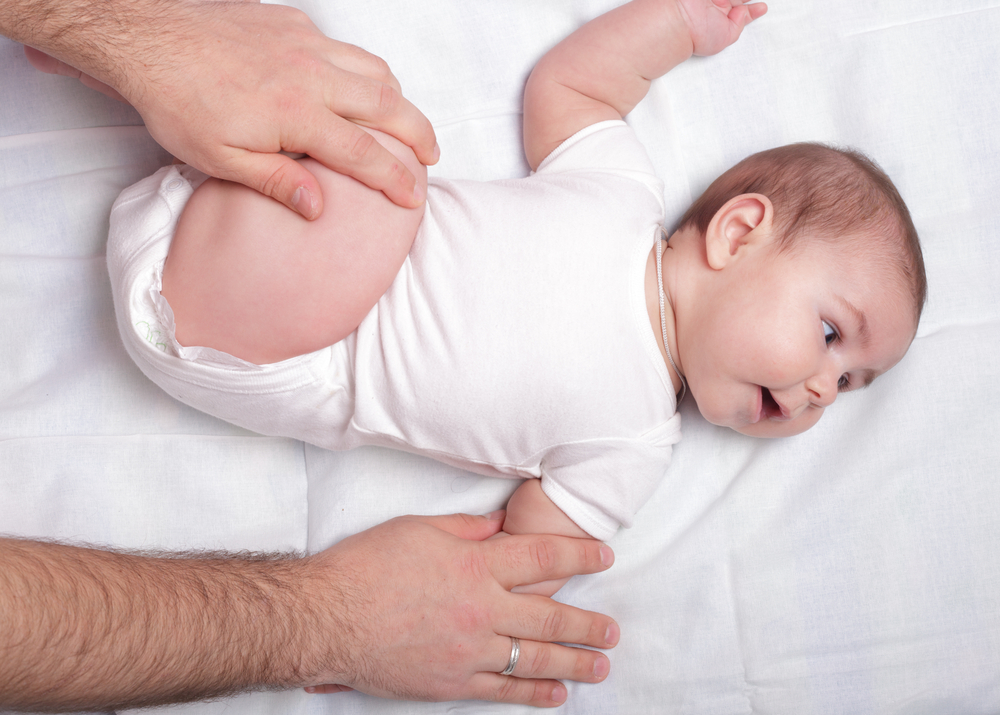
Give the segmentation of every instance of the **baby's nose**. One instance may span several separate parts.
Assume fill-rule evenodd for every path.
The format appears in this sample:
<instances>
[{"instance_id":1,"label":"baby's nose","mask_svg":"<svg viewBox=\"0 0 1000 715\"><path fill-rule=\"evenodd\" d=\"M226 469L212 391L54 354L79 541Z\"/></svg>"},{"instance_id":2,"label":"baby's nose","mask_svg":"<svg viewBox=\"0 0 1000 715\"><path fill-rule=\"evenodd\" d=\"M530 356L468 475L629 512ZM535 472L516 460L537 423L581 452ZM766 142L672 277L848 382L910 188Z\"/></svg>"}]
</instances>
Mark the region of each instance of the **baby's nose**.
<instances>
[{"instance_id":1,"label":"baby's nose","mask_svg":"<svg viewBox=\"0 0 1000 715\"><path fill-rule=\"evenodd\" d=\"M828 370L824 372L816 375L806 382L806 387L809 393L809 398L812 404L824 408L833 404L838 394L838 388L840 376L839 373L832 370Z\"/></svg>"}]
</instances>

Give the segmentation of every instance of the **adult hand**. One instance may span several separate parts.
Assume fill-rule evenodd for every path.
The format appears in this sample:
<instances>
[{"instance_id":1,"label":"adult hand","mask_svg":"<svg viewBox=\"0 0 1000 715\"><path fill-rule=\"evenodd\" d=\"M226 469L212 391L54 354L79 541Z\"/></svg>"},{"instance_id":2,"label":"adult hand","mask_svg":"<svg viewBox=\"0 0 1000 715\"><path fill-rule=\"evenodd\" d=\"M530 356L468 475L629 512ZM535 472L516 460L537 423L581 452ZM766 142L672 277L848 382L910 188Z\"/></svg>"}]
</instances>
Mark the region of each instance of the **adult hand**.
<instances>
[{"instance_id":1,"label":"adult hand","mask_svg":"<svg viewBox=\"0 0 1000 715\"><path fill-rule=\"evenodd\" d=\"M349 538L311 558L312 603L333 602L351 621L316 628L318 656L314 662L334 664L313 669L312 683L336 683L381 697L433 701L476 699L552 707L565 701L566 691L557 678L595 683L605 679L611 665L600 652L556 644L556 640L605 649L617 644L620 630L611 618L564 605L542 596L510 593L515 586L607 569L614 560L611 548L589 539L536 535L481 541L498 532L503 519L456 515L440 517L401 517ZM511 636L520 638L521 656L512 676L500 676L511 654ZM327 693L347 688L323 685L309 690ZM327 639L330 632L343 634L335 645ZM416 554L406 546L420 544Z\"/></svg>"},{"instance_id":2,"label":"adult hand","mask_svg":"<svg viewBox=\"0 0 1000 715\"><path fill-rule=\"evenodd\" d=\"M400 86L384 61L358 48L325 37L303 13L287 6L206 1L160 3L153 0L119 0L106 21L91 0L77 0L56 5L44 23L20 23L16 33L0 26L0 30L39 50L25 49L31 63L43 71L78 77L85 84L131 103L141 114L153 138L178 158L211 175L242 183L278 200L311 220L323 212L323 194L314 175L278 151L303 153L386 194L393 202L409 207L420 205L425 195L409 170L356 124L377 128L410 145L422 163L433 164L439 155L430 122L401 95ZM65 7L93 15L82 22ZM21 14L40 11L26 5Z\"/></svg>"},{"instance_id":3,"label":"adult hand","mask_svg":"<svg viewBox=\"0 0 1000 715\"><path fill-rule=\"evenodd\" d=\"M0 653L0 710L79 711L125 709L212 698L251 689L299 687L319 683L338 683L384 697L444 700L475 698L552 706L565 699L566 691L554 678L598 682L610 668L604 654L553 644L558 641L608 648L618 642L618 628L611 619L535 596L510 594L513 585L605 569L614 555L598 542L561 537L519 536L482 542L501 528L501 517L398 518L347 539L317 555L303 558L221 554L152 557L30 541L0 539ZM522 638L522 655L512 677L496 675L507 665L511 647L510 635Z\"/></svg>"}]
</instances>

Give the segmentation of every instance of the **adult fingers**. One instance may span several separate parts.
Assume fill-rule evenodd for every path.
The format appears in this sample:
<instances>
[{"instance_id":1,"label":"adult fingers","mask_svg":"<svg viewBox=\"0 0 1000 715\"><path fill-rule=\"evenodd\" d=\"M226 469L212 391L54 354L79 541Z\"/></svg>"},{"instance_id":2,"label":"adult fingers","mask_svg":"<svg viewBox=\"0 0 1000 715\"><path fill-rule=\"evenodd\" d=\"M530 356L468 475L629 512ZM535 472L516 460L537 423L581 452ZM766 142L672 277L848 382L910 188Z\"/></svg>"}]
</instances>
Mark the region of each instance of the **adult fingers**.
<instances>
[{"instance_id":1,"label":"adult fingers","mask_svg":"<svg viewBox=\"0 0 1000 715\"><path fill-rule=\"evenodd\" d=\"M564 685L557 680L526 679L487 673L479 673L474 676L470 682L475 699L514 704L523 704L538 707L558 707L566 701L567 691Z\"/></svg>"},{"instance_id":2,"label":"adult fingers","mask_svg":"<svg viewBox=\"0 0 1000 715\"><path fill-rule=\"evenodd\" d=\"M380 57L369 52L355 45L330 39L333 46L330 59L334 65L355 74L369 78L392 86L397 92L401 92L400 84L392 72L387 62Z\"/></svg>"},{"instance_id":3,"label":"adult fingers","mask_svg":"<svg viewBox=\"0 0 1000 715\"><path fill-rule=\"evenodd\" d=\"M352 72L348 77L339 67L339 81L334 85L328 87L324 98L326 105L334 114L392 135L411 147L419 160L426 165L436 163L438 156L436 137L430 121L410 102L404 98L395 79L380 80Z\"/></svg>"},{"instance_id":4,"label":"adult fingers","mask_svg":"<svg viewBox=\"0 0 1000 715\"><path fill-rule=\"evenodd\" d=\"M620 629L613 619L607 616L566 605L543 596L524 594L510 596L517 599L517 607L505 610L496 616L492 625L496 633L507 636L513 636L525 640L546 643L561 642L603 648L610 648L616 646L620 637Z\"/></svg>"},{"instance_id":5,"label":"adult fingers","mask_svg":"<svg viewBox=\"0 0 1000 715\"><path fill-rule=\"evenodd\" d=\"M125 104L129 104L127 100L116 90L110 86L98 80L87 74L80 72L79 81L88 88L93 89L109 97Z\"/></svg>"},{"instance_id":6,"label":"adult fingers","mask_svg":"<svg viewBox=\"0 0 1000 715\"><path fill-rule=\"evenodd\" d=\"M216 167L212 173L220 178L244 184L282 203L310 221L322 214L323 204L322 192L316 177L299 163L284 155L238 151L221 167Z\"/></svg>"},{"instance_id":7,"label":"adult fingers","mask_svg":"<svg viewBox=\"0 0 1000 715\"><path fill-rule=\"evenodd\" d=\"M611 548L596 540L537 534L512 536L508 538L493 540L483 546L487 549L485 556L492 574L501 585L508 590L516 586L569 577L574 575L595 573L606 570L614 563L614 554Z\"/></svg>"},{"instance_id":8,"label":"adult fingers","mask_svg":"<svg viewBox=\"0 0 1000 715\"><path fill-rule=\"evenodd\" d=\"M41 51L26 45L23 50L29 62L35 69L48 74L54 74L78 79L83 85L100 92L107 96L127 104L127 100L113 88L76 68Z\"/></svg>"},{"instance_id":9,"label":"adult fingers","mask_svg":"<svg viewBox=\"0 0 1000 715\"><path fill-rule=\"evenodd\" d=\"M532 705L536 707L557 707L566 701L567 690L557 678L563 678L583 682L597 683L605 679L610 671L610 663L605 655L590 650L524 640L519 641L520 654L512 675L499 675L509 662L511 645L510 638L502 638L500 642L495 672L479 672L469 681L476 698L491 701Z\"/></svg>"},{"instance_id":10,"label":"adult fingers","mask_svg":"<svg viewBox=\"0 0 1000 715\"><path fill-rule=\"evenodd\" d=\"M424 199L423 189L403 163L389 152L368 133L353 123L333 116L333 130L324 141L314 134L312 140L294 139L287 147L310 155L336 171L350 175L374 189L383 191L393 202L406 207L420 206ZM212 166L210 173L220 178L241 183L277 200L309 220L317 218L323 211L322 189L314 175L297 162L284 155L232 149L227 161Z\"/></svg>"},{"instance_id":11,"label":"adult fingers","mask_svg":"<svg viewBox=\"0 0 1000 715\"><path fill-rule=\"evenodd\" d=\"M45 53L32 47L24 45L24 53L29 62L36 70L50 74L59 74L59 65L65 64Z\"/></svg>"},{"instance_id":12,"label":"adult fingers","mask_svg":"<svg viewBox=\"0 0 1000 715\"><path fill-rule=\"evenodd\" d=\"M581 682L597 683L605 679L610 670L610 663L604 655L593 651L550 644L520 641L521 654L512 675L501 675L497 672L482 672L475 675L470 682L478 699L500 702L532 705L536 707L556 707L566 701L567 689L555 678L566 678ZM509 654L509 639L505 639L505 651Z\"/></svg>"},{"instance_id":13,"label":"adult fingers","mask_svg":"<svg viewBox=\"0 0 1000 715\"><path fill-rule=\"evenodd\" d=\"M413 104L403 98L401 86L385 60L353 45L326 38L324 51L327 59L329 73L324 90L324 103L334 114L393 135L412 148L420 161L425 164L435 164L438 155L436 139L431 123Z\"/></svg>"},{"instance_id":14,"label":"adult fingers","mask_svg":"<svg viewBox=\"0 0 1000 715\"><path fill-rule=\"evenodd\" d=\"M354 689L345 685L333 684L322 684L324 685L308 686L303 689L310 694L329 694L353 691Z\"/></svg>"},{"instance_id":15,"label":"adult fingers","mask_svg":"<svg viewBox=\"0 0 1000 715\"><path fill-rule=\"evenodd\" d=\"M390 153L370 134L354 123L330 113L323 123L315 122L297 128L298 134L281 143L286 150L306 153L331 169L340 173L349 175L374 189L383 191L389 199L403 207L412 208L420 205L425 197L423 188L402 161Z\"/></svg>"},{"instance_id":16,"label":"adult fingers","mask_svg":"<svg viewBox=\"0 0 1000 715\"><path fill-rule=\"evenodd\" d=\"M477 516L465 514L456 514L441 516L412 516L403 518L428 524L462 539L480 541L487 539L500 531L504 521L505 511L500 510L486 516Z\"/></svg>"},{"instance_id":17,"label":"adult fingers","mask_svg":"<svg viewBox=\"0 0 1000 715\"><path fill-rule=\"evenodd\" d=\"M597 651L557 644L518 639L518 659L510 677L525 679L566 679L582 682L598 683L605 679L610 671L610 662L606 655ZM508 664L512 651L512 640L508 637L499 637L498 652L493 664L497 673L502 672Z\"/></svg>"}]
</instances>

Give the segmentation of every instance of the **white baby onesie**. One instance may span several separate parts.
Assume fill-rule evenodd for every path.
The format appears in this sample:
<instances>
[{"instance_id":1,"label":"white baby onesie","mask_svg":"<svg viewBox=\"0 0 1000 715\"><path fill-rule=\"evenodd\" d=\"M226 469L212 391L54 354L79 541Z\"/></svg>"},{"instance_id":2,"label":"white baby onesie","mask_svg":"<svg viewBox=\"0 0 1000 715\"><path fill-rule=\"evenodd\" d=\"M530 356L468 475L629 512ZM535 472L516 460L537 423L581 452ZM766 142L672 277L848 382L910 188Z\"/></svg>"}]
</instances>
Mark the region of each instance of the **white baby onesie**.
<instances>
[{"instance_id":1,"label":"white baby onesie","mask_svg":"<svg viewBox=\"0 0 1000 715\"><path fill-rule=\"evenodd\" d=\"M681 433L675 397L648 318L644 288L645 263L663 220L662 187L642 146L624 121L611 121L589 126L556 149L529 178L492 182L431 180L424 219L408 256L392 285L351 336L329 348L271 365L257 366L206 348L180 347L173 338L172 316L159 291L163 262L178 217L200 176L189 168L169 167L124 192L113 209L108 255L120 329L130 354L144 372L171 395L202 410L260 433L295 437L331 450L373 444L415 452L486 475L540 479L544 492L582 528L598 539L609 539L620 525L627 526L662 478Z\"/></svg>"}]
</instances>

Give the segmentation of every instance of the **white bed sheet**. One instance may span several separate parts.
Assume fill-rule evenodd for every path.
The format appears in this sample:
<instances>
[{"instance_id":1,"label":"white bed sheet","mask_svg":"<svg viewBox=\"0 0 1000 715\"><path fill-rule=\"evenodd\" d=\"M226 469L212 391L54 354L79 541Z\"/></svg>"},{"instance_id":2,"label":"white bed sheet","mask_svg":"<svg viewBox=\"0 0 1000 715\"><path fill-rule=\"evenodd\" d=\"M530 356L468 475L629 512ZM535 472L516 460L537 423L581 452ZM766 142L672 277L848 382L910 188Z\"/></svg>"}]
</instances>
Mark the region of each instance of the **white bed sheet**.
<instances>
[{"instance_id":1,"label":"white bed sheet","mask_svg":"<svg viewBox=\"0 0 1000 715\"><path fill-rule=\"evenodd\" d=\"M617 565L606 575L575 579L559 595L570 603L612 614L624 630L605 684L571 685L567 713L817 713L1000 713L1000 420L1000 251L995 216L1000 185L999 0L913 0L906 2L771 0L770 13L721 56L690 61L659 82L630 118L666 182L666 198L675 218L717 173L752 151L793 141L820 140L856 146L872 154L892 175L914 214L927 264L931 295L916 340L904 362L865 391L842 397L814 431L782 442L754 441L704 423L690 400L683 405L684 436L667 479L630 529L614 537ZM148 383L128 359L117 337L103 254L109 208L119 191L167 161L131 111L67 79L34 73L15 44L0 40L0 532L137 548L315 550L399 513L487 512L502 505L514 484L468 474L409 455L373 449L334 454L291 441L254 436L180 406ZM327 34L363 46L387 59L408 95L435 124L443 154L436 175L489 179L526 173L520 147L520 97L526 73L547 47L617 0L399 2L395 0L300 1L301 6ZM517 713L529 709L480 703L437 704L382 701L357 694L318 696L269 692L169 709L185 713Z\"/></svg>"}]
</instances>

